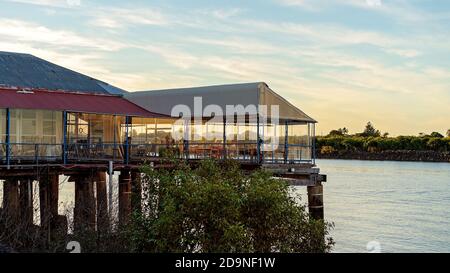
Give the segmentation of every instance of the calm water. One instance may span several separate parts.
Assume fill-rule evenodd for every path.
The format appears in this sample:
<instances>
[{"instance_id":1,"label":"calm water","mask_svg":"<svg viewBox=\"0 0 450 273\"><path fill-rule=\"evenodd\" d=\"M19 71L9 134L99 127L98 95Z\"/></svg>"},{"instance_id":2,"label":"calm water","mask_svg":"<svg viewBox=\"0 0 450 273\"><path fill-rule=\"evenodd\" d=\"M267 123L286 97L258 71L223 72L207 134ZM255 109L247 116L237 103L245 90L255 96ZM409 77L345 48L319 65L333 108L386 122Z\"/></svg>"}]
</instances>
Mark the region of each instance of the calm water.
<instances>
[{"instance_id":1,"label":"calm water","mask_svg":"<svg viewBox=\"0 0 450 273\"><path fill-rule=\"evenodd\" d=\"M367 242L375 241L379 242L383 252L450 252L450 164L445 163L376 162L372 161L321 160L317 162L323 173L328 175L328 182L324 186L325 212L327 220L335 223L335 228L332 235L336 242L335 252L367 252Z\"/></svg>"}]
</instances>

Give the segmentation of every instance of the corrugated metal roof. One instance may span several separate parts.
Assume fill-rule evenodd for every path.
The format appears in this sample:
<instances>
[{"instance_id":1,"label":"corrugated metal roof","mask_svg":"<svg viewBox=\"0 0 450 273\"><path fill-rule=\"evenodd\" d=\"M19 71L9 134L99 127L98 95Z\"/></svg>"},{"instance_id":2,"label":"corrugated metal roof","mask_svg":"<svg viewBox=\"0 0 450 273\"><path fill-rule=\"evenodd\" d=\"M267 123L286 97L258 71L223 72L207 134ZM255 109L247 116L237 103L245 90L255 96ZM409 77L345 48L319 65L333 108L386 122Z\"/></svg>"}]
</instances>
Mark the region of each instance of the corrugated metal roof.
<instances>
[{"instance_id":1,"label":"corrugated metal roof","mask_svg":"<svg viewBox=\"0 0 450 273\"><path fill-rule=\"evenodd\" d=\"M165 115L157 114L146 110L119 96L94 94L71 93L60 91L28 90L25 91L20 89L6 88L0 88L0 108L25 109L34 109L60 111L77 112L104 114L109 114L145 117L166 117Z\"/></svg>"},{"instance_id":2,"label":"corrugated metal roof","mask_svg":"<svg viewBox=\"0 0 450 273\"><path fill-rule=\"evenodd\" d=\"M114 94L124 94L126 91L110 85L106 83L63 67L57 65L31 55L27 54L4 52L0 52L0 85L10 87L33 88L39 88L53 90L66 90L89 93Z\"/></svg>"},{"instance_id":3,"label":"corrugated metal roof","mask_svg":"<svg viewBox=\"0 0 450 273\"><path fill-rule=\"evenodd\" d=\"M146 109L151 109L156 112L170 115L174 106L179 105L187 105L193 112L194 106L194 97L202 97L203 107L210 105L219 105L224 112L227 105L241 105L245 106L256 105L268 105L266 106L279 105L279 118L284 120L316 123L316 121L305 113L269 88L267 84L263 82L222 85L200 87L171 89L150 91L130 92L125 94L124 97L134 103ZM271 110L269 106L268 114L270 115Z\"/></svg>"}]
</instances>

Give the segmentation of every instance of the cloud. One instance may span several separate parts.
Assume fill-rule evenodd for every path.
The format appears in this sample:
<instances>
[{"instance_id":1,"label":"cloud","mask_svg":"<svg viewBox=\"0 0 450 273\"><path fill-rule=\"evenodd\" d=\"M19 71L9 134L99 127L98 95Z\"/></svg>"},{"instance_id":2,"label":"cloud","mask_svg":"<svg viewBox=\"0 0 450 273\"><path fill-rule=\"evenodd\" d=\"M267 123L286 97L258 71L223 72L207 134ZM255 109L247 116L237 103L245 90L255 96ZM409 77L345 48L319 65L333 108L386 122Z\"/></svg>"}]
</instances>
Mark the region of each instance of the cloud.
<instances>
[{"instance_id":1,"label":"cloud","mask_svg":"<svg viewBox=\"0 0 450 273\"><path fill-rule=\"evenodd\" d=\"M43 6L55 7L64 8L74 7L81 6L82 2L81 0L7 0L5 1L19 3L23 4L27 4Z\"/></svg>"},{"instance_id":2,"label":"cloud","mask_svg":"<svg viewBox=\"0 0 450 273\"><path fill-rule=\"evenodd\" d=\"M169 21L163 13L156 9L144 8L100 8L95 10L89 14L92 18L90 21L91 25L108 28L116 29L120 29L125 28L131 26L135 26L140 25L147 26L151 25L160 26L168 25Z\"/></svg>"},{"instance_id":3,"label":"cloud","mask_svg":"<svg viewBox=\"0 0 450 273\"><path fill-rule=\"evenodd\" d=\"M4 41L10 40L18 42L26 42L32 44L45 44L46 46L59 47L68 47L72 48L75 47L88 48L106 51L117 51L125 46L121 43L99 38L88 38L70 31L53 29L37 24L21 20L7 19L0 19L0 34Z\"/></svg>"}]
</instances>

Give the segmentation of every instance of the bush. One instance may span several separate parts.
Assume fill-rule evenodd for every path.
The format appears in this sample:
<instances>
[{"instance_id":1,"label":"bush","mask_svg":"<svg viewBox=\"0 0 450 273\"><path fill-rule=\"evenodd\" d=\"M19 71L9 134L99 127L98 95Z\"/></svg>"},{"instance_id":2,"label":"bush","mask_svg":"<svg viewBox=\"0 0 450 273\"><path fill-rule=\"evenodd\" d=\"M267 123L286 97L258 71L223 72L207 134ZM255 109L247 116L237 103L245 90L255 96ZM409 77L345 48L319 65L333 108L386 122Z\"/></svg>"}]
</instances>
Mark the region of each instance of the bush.
<instances>
[{"instance_id":1,"label":"bush","mask_svg":"<svg viewBox=\"0 0 450 273\"><path fill-rule=\"evenodd\" d=\"M331 225L309 219L305 207L299 204L290 187L286 184L267 173L260 171L246 176L235 163L229 162L219 164L213 161L203 161L197 169L192 169L180 162L176 162L176 170L155 170L144 168L143 188L145 200L150 200L144 203L144 213L136 213L129 229L134 250L140 252L212 253L248 252L329 252L334 244L328 234Z\"/></svg>"},{"instance_id":2,"label":"bush","mask_svg":"<svg viewBox=\"0 0 450 273\"><path fill-rule=\"evenodd\" d=\"M336 151L333 147L329 146L322 146L320 150L320 153L323 154L332 154L336 152Z\"/></svg>"}]
</instances>

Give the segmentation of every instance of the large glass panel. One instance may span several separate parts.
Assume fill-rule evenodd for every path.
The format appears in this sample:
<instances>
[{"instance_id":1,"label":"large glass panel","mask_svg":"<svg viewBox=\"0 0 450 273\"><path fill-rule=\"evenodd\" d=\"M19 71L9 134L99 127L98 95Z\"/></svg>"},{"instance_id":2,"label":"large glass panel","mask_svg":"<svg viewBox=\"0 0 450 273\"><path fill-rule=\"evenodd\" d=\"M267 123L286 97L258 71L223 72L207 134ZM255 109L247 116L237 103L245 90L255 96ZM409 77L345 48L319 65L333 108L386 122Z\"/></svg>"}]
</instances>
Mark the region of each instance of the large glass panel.
<instances>
[{"instance_id":1,"label":"large glass panel","mask_svg":"<svg viewBox=\"0 0 450 273\"><path fill-rule=\"evenodd\" d=\"M310 161L312 158L312 143L311 130L312 126L308 124L288 124L289 138L289 145L288 158L289 162L297 162Z\"/></svg>"},{"instance_id":2,"label":"large glass panel","mask_svg":"<svg viewBox=\"0 0 450 273\"><path fill-rule=\"evenodd\" d=\"M11 157L14 159L18 157L23 158L33 158L40 157L53 158L61 156L62 149L62 112L39 110L30 110L14 109L10 111L10 122L11 128L10 132L11 150Z\"/></svg>"},{"instance_id":3,"label":"large glass panel","mask_svg":"<svg viewBox=\"0 0 450 273\"><path fill-rule=\"evenodd\" d=\"M68 158L72 159L91 160L122 159L123 151L122 145L123 141L123 137L120 132L121 128L125 123L125 118L111 115L106 115L79 113L68 113L67 122Z\"/></svg>"},{"instance_id":4,"label":"large glass panel","mask_svg":"<svg viewBox=\"0 0 450 273\"><path fill-rule=\"evenodd\" d=\"M298 145L308 146L310 145L309 126L306 124L289 124L288 126L289 144Z\"/></svg>"},{"instance_id":5,"label":"large glass panel","mask_svg":"<svg viewBox=\"0 0 450 273\"><path fill-rule=\"evenodd\" d=\"M162 153L171 153L180 154L183 149L183 140L176 141L174 138L174 134L175 130L181 130L180 135L182 136L184 131L183 126L174 126L176 119L164 118L145 118L133 117L131 126L129 126L129 133L130 159L141 159L144 157L154 157L161 156ZM126 127L122 126L122 134L126 136Z\"/></svg>"},{"instance_id":6,"label":"large glass panel","mask_svg":"<svg viewBox=\"0 0 450 273\"><path fill-rule=\"evenodd\" d=\"M245 119L240 121L232 118L227 121L226 128L227 141L226 150L228 158L244 161L257 161L257 124L250 121L247 116Z\"/></svg>"}]
</instances>

